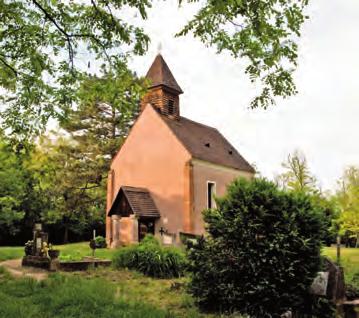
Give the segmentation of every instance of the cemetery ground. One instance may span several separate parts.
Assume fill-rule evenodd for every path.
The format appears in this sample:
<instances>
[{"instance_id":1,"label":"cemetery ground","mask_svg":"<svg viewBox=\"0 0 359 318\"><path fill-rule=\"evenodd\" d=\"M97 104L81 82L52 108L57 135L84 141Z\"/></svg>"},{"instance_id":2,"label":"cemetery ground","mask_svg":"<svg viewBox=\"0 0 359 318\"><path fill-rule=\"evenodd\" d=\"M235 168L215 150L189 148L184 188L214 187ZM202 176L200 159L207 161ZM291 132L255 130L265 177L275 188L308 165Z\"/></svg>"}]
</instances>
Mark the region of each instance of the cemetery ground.
<instances>
[{"instance_id":1,"label":"cemetery ground","mask_svg":"<svg viewBox=\"0 0 359 318\"><path fill-rule=\"evenodd\" d=\"M134 271L120 270L109 268L101 268L80 272L50 274L47 279L39 282L28 278L13 278L5 269L0 267L0 317L30 318L35 317L91 317L198 317L216 317L210 315L199 313L191 296L186 293L185 284L188 278L172 279L156 279L147 277ZM342 263L344 267L347 283L355 283L358 287L359 265L359 249L349 248L342 248ZM87 242L56 246L61 252L62 260L77 260L92 254ZM23 256L23 247L0 247L0 262L9 259L17 259ZM111 259L115 250L103 249L97 249L95 257ZM335 260L336 251L335 247L323 248L323 254Z\"/></svg>"}]
</instances>

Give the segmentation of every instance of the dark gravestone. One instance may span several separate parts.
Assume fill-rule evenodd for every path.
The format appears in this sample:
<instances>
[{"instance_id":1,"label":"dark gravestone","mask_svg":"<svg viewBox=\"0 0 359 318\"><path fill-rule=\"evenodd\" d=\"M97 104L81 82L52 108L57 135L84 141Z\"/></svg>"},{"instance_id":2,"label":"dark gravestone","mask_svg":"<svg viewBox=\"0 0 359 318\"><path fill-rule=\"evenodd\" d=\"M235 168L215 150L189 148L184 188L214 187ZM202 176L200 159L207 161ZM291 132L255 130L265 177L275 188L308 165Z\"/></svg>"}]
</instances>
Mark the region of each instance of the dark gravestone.
<instances>
[{"instance_id":1,"label":"dark gravestone","mask_svg":"<svg viewBox=\"0 0 359 318\"><path fill-rule=\"evenodd\" d=\"M331 301L337 308L337 313L338 317L353 318L359 318L359 317L355 311L355 305L345 302L345 285L343 268L337 265L329 259L325 258L323 266L323 271L318 273L311 286L310 291L314 296L326 298ZM282 315L281 318L307 318L312 317L311 314L307 314L299 312L287 312Z\"/></svg>"},{"instance_id":2,"label":"dark gravestone","mask_svg":"<svg viewBox=\"0 0 359 318\"><path fill-rule=\"evenodd\" d=\"M22 258L22 266L27 266L36 267L52 271L56 271L59 266L59 262L55 254L56 257L49 258L47 254L48 248L48 235L45 231L43 233L42 224L38 223L34 225L33 236L33 246L31 250L31 255L28 255L25 250L26 255Z\"/></svg>"},{"instance_id":3,"label":"dark gravestone","mask_svg":"<svg viewBox=\"0 0 359 318\"><path fill-rule=\"evenodd\" d=\"M336 305L339 313L341 305L345 298L345 286L343 268L337 265L329 259L325 258L323 266L323 271L319 272L317 276L314 280L310 288L310 292L315 296L325 298L331 301L335 305ZM282 317L299 318L307 318L312 317L310 313L293 312L291 316L288 312L286 317L284 314Z\"/></svg>"},{"instance_id":4,"label":"dark gravestone","mask_svg":"<svg viewBox=\"0 0 359 318\"><path fill-rule=\"evenodd\" d=\"M311 287L311 292L315 295L327 298L336 304L343 301L345 297L345 286L343 268L337 265L329 259L325 258L324 261L324 267L322 272L319 272Z\"/></svg>"}]
</instances>

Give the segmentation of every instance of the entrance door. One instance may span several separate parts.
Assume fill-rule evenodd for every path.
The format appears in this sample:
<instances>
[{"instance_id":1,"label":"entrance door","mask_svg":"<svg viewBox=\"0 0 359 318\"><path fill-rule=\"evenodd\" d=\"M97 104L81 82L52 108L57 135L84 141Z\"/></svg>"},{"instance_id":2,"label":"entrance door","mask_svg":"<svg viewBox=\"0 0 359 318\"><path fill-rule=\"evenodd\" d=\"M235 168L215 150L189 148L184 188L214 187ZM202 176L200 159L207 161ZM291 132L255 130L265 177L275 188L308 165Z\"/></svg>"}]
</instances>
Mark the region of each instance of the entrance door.
<instances>
[{"instance_id":1,"label":"entrance door","mask_svg":"<svg viewBox=\"0 0 359 318\"><path fill-rule=\"evenodd\" d=\"M155 234L155 229L154 220L150 219L139 219L138 224L138 233L139 241L140 241L148 234Z\"/></svg>"}]
</instances>

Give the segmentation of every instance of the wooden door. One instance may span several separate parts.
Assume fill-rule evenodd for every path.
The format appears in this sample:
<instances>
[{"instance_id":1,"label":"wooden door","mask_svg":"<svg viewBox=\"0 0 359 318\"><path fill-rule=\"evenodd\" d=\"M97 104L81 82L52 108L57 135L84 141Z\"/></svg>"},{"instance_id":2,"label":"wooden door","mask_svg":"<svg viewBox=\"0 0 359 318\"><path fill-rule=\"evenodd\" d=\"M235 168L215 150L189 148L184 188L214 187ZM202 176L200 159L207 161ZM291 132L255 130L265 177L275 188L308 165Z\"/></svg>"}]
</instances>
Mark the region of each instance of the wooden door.
<instances>
[{"instance_id":1,"label":"wooden door","mask_svg":"<svg viewBox=\"0 0 359 318\"><path fill-rule=\"evenodd\" d=\"M148 234L155 234L155 224L154 220L150 219L139 219L138 224L138 233L139 241L140 241Z\"/></svg>"}]
</instances>

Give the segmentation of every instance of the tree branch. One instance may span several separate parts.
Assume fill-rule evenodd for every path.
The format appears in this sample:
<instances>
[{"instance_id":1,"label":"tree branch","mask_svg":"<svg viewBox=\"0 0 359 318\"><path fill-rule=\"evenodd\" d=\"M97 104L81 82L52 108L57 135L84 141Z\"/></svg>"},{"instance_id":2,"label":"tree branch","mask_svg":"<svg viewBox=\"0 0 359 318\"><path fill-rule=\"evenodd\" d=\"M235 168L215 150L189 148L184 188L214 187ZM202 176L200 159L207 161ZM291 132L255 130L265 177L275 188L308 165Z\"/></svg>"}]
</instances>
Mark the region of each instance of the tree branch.
<instances>
[{"instance_id":1,"label":"tree branch","mask_svg":"<svg viewBox=\"0 0 359 318\"><path fill-rule=\"evenodd\" d=\"M18 75L18 73L16 69L9 64L8 65L7 61L0 57L0 62L1 62L14 73L15 77L19 76Z\"/></svg>"},{"instance_id":2,"label":"tree branch","mask_svg":"<svg viewBox=\"0 0 359 318\"><path fill-rule=\"evenodd\" d=\"M32 1L35 5L37 7L44 13L45 17L46 18L51 21L60 32L61 33L64 35L68 44L69 59L71 64L72 68L74 67L74 62L73 60L74 56L74 52L73 47L71 42L71 38L69 34L59 25L55 18L51 16L43 6L35 0L32 0Z\"/></svg>"},{"instance_id":3,"label":"tree branch","mask_svg":"<svg viewBox=\"0 0 359 318\"><path fill-rule=\"evenodd\" d=\"M95 188L97 188L103 186L99 184L91 186L87 186L87 183L85 187L76 188L79 190L87 190Z\"/></svg>"},{"instance_id":4,"label":"tree branch","mask_svg":"<svg viewBox=\"0 0 359 318\"><path fill-rule=\"evenodd\" d=\"M229 22L235 26L240 28L243 29L244 27L244 25L233 22L235 21L229 20Z\"/></svg>"},{"instance_id":5,"label":"tree branch","mask_svg":"<svg viewBox=\"0 0 359 318\"><path fill-rule=\"evenodd\" d=\"M99 45L102 47L103 52L107 59L110 64L111 64L111 59L106 50L104 45L95 35L88 33L74 33L76 34L71 34L67 35L71 38L73 37L84 38L90 38L94 40Z\"/></svg>"}]
</instances>

